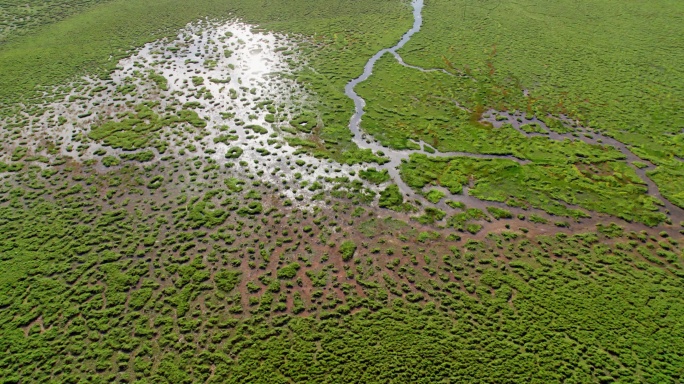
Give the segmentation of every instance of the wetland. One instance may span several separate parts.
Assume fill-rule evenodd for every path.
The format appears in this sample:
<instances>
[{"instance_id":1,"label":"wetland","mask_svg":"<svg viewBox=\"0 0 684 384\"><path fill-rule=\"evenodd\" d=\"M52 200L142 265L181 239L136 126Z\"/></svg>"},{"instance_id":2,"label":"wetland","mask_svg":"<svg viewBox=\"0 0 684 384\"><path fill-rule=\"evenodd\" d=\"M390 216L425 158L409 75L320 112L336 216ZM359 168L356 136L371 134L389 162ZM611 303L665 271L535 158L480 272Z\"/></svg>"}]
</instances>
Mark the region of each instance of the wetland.
<instances>
[{"instance_id":1,"label":"wetland","mask_svg":"<svg viewBox=\"0 0 684 384\"><path fill-rule=\"evenodd\" d=\"M682 27L672 19L683 7L666 1L632 5L610 0L592 7L582 2L455 2L446 0L294 1L201 0L191 8L175 0L62 1L53 9L33 0L9 4L0 11L0 352L2 382L242 383L249 382L403 382L675 383L681 381L684 304L684 182L680 66L683 61L672 38Z\"/></svg>"}]
</instances>

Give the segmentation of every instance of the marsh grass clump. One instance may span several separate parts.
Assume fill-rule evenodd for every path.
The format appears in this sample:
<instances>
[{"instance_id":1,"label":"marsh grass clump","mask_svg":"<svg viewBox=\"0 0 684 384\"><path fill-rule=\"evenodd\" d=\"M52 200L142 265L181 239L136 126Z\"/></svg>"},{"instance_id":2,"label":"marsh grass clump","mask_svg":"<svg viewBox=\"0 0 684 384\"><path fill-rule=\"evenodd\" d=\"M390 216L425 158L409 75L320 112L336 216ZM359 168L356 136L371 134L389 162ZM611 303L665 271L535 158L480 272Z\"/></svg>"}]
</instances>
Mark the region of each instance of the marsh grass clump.
<instances>
[{"instance_id":1,"label":"marsh grass clump","mask_svg":"<svg viewBox=\"0 0 684 384\"><path fill-rule=\"evenodd\" d=\"M236 159L240 157L243 153L244 152L242 148L238 147L231 147L226 151L225 158L228 159Z\"/></svg>"},{"instance_id":2,"label":"marsh grass clump","mask_svg":"<svg viewBox=\"0 0 684 384\"><path fill-rule=\"evenodd\" d=\"M426 207L423 215L416 217L417 221L423 224L432 224L437 221L441 221L446 217L446 213L438 208L430 207Z\"/></svg>"},{"instance_id":3,"label":"marsh grass clump","mask_svg":"<svg viewBox=\"0 0 684 384\"><path fill-rule=\"evenodd\" d=\"M432 203L437 204L440 200L446 196L446 194L445 193L441 191L436 189L431 190L425 194L426 199Z\"/></svg>"},{"instance_id":4,"label":"marsh grass clump","mask_svg":"<svg viewBox=\"0 0 684 384\"><path fill-rule=\"evenodd\" d=\"M342 256L343 261L350 261L353 257L357 250L357 246L354 242L350 240L346 240L340 244L339 251Z\"/></svg>"},{"instance_id":5,"label":"marsh grass clump","mask_svg":"<svg viewBox=\"0 0 684 384\"><path fill-rule=\"evenodd\" d=\"M505 209L500 208L491 206L487 206L487 210L496 220L505 219L509 219L513 217L513 214L509 211Z\"/></svg>"},{"instance_id":6,"label":"marsh grass clump","mask_svg":"<svg viewBox=\"0 0 684 384\"><path fill-rule=\"evenodd\" d=\"M386 169L380 170L373 168L363 170L359 171L359 176L363 179L373 183L377 185L384 183L390 180L390 177L388 172Z\"/></svg>"},{"instance_id":7,"label":"marsh grass clump","mask_svg":"<svg viewBox=\"0 0 684 384\"><path fill-rule=\"evenodd\" d=\"M297 262L289 264L288 265L277 270L277 277L280 279L292 279L297 275L297 271L302 267Z\"/></svg>"},{"instance_id":8,"label":"marsh grass clump","mask_svg":"<svg viewBox=\"0 0 684 384\"><path fill-rule=\"evenodd\" d=\"M189 110L181 110L174 114L169 114L161 116L154 111L159 103L145 103L134 106L134 112L123 113L118 116L119 121L110 121L91 129L88 138L100 141L105 145L126 150L134 150L150 146L161 147L159 132L162 128L178 124L187 123L195 127L203 127L207 124L197 116L196 112Z\"/></svg>"},{"instance_id":9,"label":"marsh grass clump","mask_svg":"<svg viewBox=\"0 0 684 384\"><path fill-rule=\"evenodd\" d=\"M295 117L290 121L290 125L294 128L302 132L307 133L311 133L313 129L317 126L318 122L318 118L314 112L304 112Z\"/></svg>"}]
</instances>

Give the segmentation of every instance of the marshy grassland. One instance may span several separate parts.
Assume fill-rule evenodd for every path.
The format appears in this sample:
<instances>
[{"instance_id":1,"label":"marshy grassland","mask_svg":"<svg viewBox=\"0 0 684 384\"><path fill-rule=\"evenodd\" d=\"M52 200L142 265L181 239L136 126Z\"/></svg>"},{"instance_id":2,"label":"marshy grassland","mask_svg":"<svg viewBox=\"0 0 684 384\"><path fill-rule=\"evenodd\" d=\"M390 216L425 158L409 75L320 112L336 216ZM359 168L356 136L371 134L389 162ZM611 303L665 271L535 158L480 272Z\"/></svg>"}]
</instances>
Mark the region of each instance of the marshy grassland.
<instances>
[{"instance_id":1,"label":"marshy grassland","mask_svg":"<svg viewBox=\"0 0 684 384\"><path fill-rule=\"evenodd\" d=\"M682 18L684 6L677 2L560 1L342 0L206 0L192 1L92 0L0 1L0 383L349 383L679 383L684 376L684 147Z\"/></svg>"}]
</instances>

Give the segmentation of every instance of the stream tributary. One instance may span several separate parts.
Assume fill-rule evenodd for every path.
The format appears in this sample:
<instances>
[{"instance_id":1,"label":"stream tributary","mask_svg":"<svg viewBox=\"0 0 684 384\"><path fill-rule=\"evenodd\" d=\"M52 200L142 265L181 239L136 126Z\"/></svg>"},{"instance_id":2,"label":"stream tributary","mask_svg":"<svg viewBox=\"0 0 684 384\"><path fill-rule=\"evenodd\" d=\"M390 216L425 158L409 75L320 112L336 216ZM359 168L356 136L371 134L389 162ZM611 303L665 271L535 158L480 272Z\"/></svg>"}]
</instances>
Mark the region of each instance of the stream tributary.
<instances>
[{"instance_id":1,"label":"stream tributary","mask_svg":"<svg viewBox=\"0 0 684 384\"><path fill-rule=\"evenodd\" d=\"M467 157L484 159L505 158L523 164L530 162L507 155L490 155L461 152L440 152L426 151L420 142L421 149L413 150L397 150L383 145L371 136L363 132L361 128L361 122L366 104L365 100L355 92L355 86L369 79L378 60L387 53L392 54L401 65L426 72L431 71L444 71L439 69L425 69L405 63L398 52L421 28L423 23L422 12L424 5L424 0L414 0L412 3L414 20L413 25L394 46L380 50L368 60L364 68L362 75L350 81L345 88L345 94L353 100L355 109L349 123L349 128L353 136L353 140L358 147L384 153L390 161L380 166L387 170L392 179L397 185L406 198L425 203L425 198L417 193L402 180L399 170L402 160L408 159L409 155L418 153L433 157ZM646 171L656 167L652 164L637 157L625 144L610 137L595 133L590 136L584 135L561 134L552 131L540 120L535 117L523 123L536 123L545 129L546 133L530 133L520 130L522 113L490 110L482 120L483 123L489 123L496 127L500 127L504 124L510 124L517 130L527 137L543 135L553 140L581 140L590 144L610 145L625 155L627 161L631 163L635 161L648 164L648 168L639 168L631 164L637 174L644 182L648 189L648 194L663 203L667 213L675 225L684 220L684 211L670 202L662 196L656 184L646 175ZM494 202L486 202L468 195L466 187L463 194L453 197L471 207L483 208L487 206L497 206L510 209L506 204ZM453 210L443 202L437 205L448 213ZM568 118L564 118L563 124L571 124Z\"/></svg>"}]
</instances>

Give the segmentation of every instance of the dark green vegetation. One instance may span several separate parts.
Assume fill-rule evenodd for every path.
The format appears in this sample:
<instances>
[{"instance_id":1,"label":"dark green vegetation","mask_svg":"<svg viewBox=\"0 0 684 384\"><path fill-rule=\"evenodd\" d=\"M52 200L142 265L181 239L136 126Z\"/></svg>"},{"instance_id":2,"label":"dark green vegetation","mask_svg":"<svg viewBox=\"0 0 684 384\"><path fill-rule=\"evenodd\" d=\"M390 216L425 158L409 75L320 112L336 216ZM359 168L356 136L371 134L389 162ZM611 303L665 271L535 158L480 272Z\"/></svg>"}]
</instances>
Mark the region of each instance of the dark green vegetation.
<instances>
[{"instance_id":1,"label":"dark green vegetation","mask_svg":"<svg viewBox=\"0 0 684 384\"><path fill-rule=\"evenodd\" d=\"M91 168L55 163L43 169L30 162L3 163L4 176L0 190L0 288L1 376L11 381L66 382L227 382L311 381L316 382L428 382L474 380L486 382L675 382L681 379L684 301L684 260L680 243L672 238L627 231L614 224L576 235L527 235L515 229L477 238L452 237L448 230L432 230L370 215L358 216L352 206L337 197L329 200L330 210L305 211L280 208L278 201L253 200L257 190L277 196L276 187L257 183L236 189L237 179L227 178L224 184L196 182L190 191L183 175L189 172L222 178L202 159L194 164L138 165L128 162L121 169L98 175ZM263 210L248 210L250 200L264 205ZM507 213L491 208L492 214L505 220ZM185 190L173 198L168 195L170 188Z\"/></svg>"}]
</instances>

